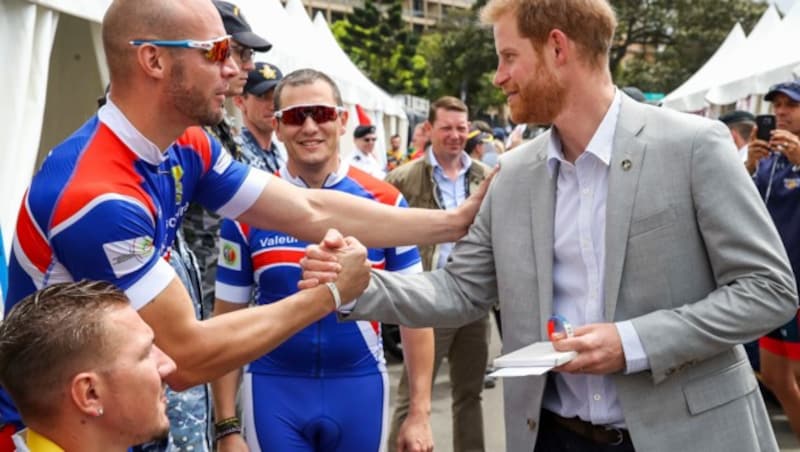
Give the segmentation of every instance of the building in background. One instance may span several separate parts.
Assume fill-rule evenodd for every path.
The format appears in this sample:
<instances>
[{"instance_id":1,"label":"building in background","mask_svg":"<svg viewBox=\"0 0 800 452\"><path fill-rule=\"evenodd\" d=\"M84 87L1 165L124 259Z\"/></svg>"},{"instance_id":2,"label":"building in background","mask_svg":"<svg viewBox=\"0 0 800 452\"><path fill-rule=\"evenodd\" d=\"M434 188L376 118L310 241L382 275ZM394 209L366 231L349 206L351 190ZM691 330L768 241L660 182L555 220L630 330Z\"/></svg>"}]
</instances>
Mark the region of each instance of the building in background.
<instances>
[{"instance_id":1,"label":"building in background","mask_svg":"<svg viewBox=\"0 0 800 452\"><path fill-rule=\"evenodd\" d=\"M403 11L404 20L410 24L416 32L422 32L434 25L453 10L464 10L472 7L474 0L403 0ZM301 0L312 18L319 12L322 12L329 24L341 19L352 13L354 7L362 7L365 0Z\"/></svg>"}]
</instances>

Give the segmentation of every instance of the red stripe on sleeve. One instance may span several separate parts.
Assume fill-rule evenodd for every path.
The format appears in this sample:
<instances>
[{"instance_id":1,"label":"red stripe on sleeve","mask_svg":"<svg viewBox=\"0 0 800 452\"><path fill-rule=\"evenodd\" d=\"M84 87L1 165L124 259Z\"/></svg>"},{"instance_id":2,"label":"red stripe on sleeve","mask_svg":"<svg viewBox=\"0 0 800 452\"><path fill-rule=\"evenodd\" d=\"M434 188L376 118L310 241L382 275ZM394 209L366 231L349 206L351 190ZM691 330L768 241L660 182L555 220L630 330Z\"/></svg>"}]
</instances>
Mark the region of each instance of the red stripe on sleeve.
<instances>
[{"instance_id":1,"label":"red stripe on sleeve","mask_svg":"<svg viewBox=\"0 0 800 452\"><path fill-rule=\"evenodd\" d=\"M16 230L17 239L25 256L40 272L45 273L52 260L52 250L46 239L37 228L27 206L27 192L24 197L17 223Z\"/></svg>"}]
</instances>

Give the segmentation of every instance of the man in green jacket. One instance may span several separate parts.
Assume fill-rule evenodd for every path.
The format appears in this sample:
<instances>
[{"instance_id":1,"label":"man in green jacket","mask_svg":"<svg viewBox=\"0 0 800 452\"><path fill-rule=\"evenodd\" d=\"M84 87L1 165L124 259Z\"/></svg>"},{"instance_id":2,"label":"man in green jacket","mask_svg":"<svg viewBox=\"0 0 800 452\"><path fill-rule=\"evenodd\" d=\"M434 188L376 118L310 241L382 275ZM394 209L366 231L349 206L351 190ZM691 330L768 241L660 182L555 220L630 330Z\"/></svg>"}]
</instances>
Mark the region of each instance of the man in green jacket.
<instances>
[{"instance_id":1,"label":"man in green jacket","mask_svg":"<svg viewBox=\"0 0 800 452\"><path fill-rule=\"evenodd\" d=\"M490 173L490 168L469 158L464 149L469 131L468 107L457 98L445 96L431 104L428 120L424 126L432 144L425 156L395 169L385 179L398 188L412 207L439 209L453 209L462 203ZM434 380L444 356L447 356L450 368L453 421L453 448L455 452L484 450L481 397L488 354L489 320L485 316L479 320L458 328L434 328L435 341ZM406 417L420 415L409 411L408 377L404 370L399 386L396 409L393 415L389 441L390 450L395 450L399 429ZM419 247L424 270L428 271L444 267L454 243L445 243L440 245Z\"/></svg>"}]
</instances>

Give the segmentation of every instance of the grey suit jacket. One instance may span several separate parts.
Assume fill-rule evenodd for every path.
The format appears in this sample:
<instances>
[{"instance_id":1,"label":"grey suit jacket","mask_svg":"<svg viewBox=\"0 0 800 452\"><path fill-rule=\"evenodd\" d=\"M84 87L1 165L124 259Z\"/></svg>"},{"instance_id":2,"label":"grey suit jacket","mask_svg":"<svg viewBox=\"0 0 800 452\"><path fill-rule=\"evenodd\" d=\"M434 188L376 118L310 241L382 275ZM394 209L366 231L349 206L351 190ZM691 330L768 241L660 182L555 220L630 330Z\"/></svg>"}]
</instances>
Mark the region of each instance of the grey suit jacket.
<instances>
[{"instance_id":1,"label":"grey suit jacket","mask_svg":"<svg viewBox=\"0 0 800 452\"><path fill-rule=\"evenodd\" d=\"M741 163L726 128L721 123L639 104L623 95L609 172L606 235L605 318L609 322L631 319L649 358L650 371L614 376L625 419L638 451L778 451L757 383L741 345L787 322L797 312L795 281L780 240L761 199ZM546 338L546 322L552 311L555 178L548 173L546 162L547 134L501 157L501 168L468 235L455 247L450 264L440 271L406 277L378 272L348 318L366 318L417 326L464 324L481 316L499 299L504 330L504 353ZM535 444L545 377L525 377L504 380L507 450L531 451Z\"/></svg>"}]
</instances>

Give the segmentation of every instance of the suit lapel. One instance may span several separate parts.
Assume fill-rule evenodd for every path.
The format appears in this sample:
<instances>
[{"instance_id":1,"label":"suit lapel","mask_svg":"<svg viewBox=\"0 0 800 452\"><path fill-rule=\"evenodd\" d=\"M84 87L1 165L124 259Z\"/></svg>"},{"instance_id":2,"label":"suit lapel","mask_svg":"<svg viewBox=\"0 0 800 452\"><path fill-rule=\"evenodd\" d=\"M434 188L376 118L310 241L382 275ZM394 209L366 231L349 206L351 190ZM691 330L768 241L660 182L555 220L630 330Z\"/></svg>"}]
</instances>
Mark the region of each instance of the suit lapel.
<instances>
[{"instance_id":1,"label":"suit lapel","mask_svg":"<svg viewBox=\"0 0 800 452\"><path fill-rule=\"evenodd\" d=\"M557 171L551 176L547 168L547 147L548 139L544 137L537 142L541 145L533 150L534 156L531 175L533 183L529 185L531 204L532 243L535 258L540 316L540 339L546 340L547 322L552 313L553 287L553 279L552 275L553 267L554 229L554 211Z\"/></svg>"},{"instance_id":2,"label":"suit lapel","mask_svg":"<svg viewBox=\"0 0 800 452\"><path fill-rule=\"evenodd\" d=\"M646 113L641 105L623 95L614 141L608 179L608 194L606 210L606 251L605 274L605 321L613 322L618 297L634 202L640 174L644 161L646 145L638 136L645 126L644 119Z\"/></svg>"}]
</instances>

